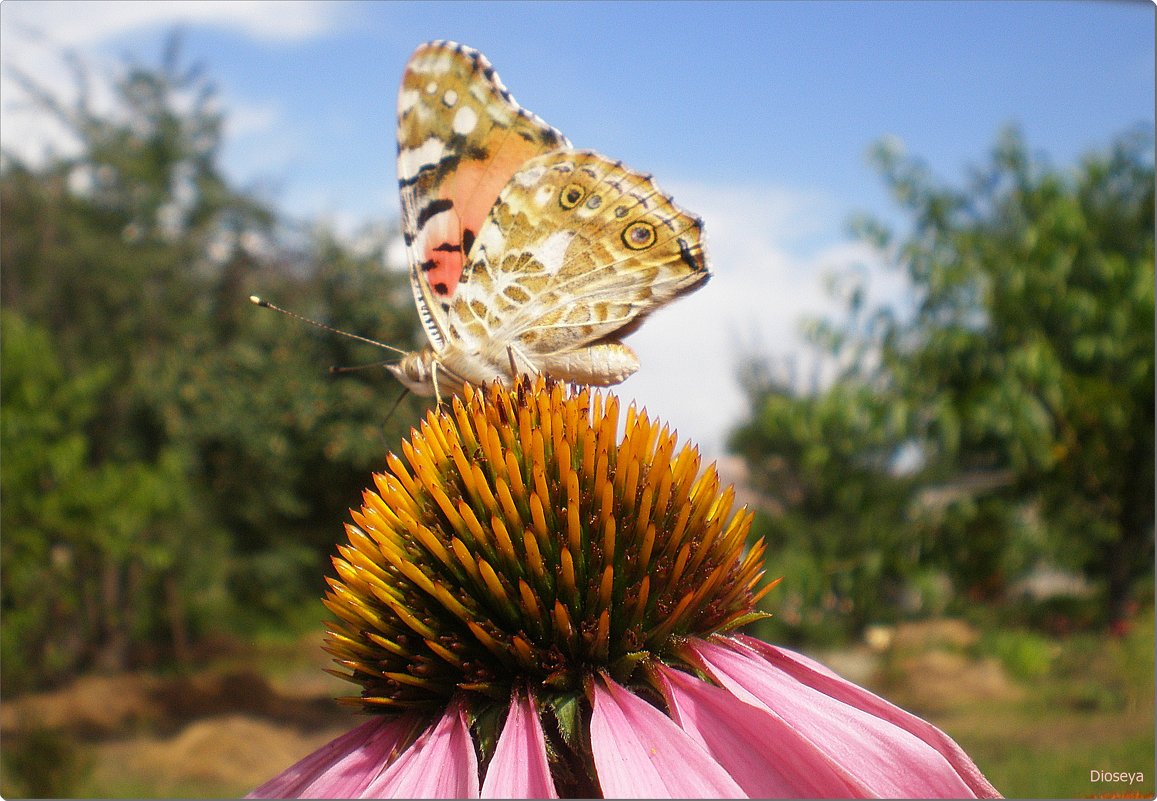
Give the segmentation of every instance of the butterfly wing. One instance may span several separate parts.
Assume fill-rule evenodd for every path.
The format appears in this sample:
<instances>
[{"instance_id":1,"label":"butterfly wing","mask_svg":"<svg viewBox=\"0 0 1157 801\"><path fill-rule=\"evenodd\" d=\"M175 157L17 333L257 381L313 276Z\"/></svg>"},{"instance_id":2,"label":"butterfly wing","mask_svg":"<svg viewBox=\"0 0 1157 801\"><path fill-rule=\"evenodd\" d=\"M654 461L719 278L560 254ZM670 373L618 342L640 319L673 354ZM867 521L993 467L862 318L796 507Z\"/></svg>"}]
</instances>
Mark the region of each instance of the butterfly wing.
<instances>
[{"instance_id":1,"label":"butterfly wing","mask_svg":"<svg viewBox=\"0 0 1157 801\"><path fill-rule=\"evenodd\" d=\"M403 235L406 244L412 287L419 313L434 350L441 351L450 336L445 319L476 237L501 190L524 163L542 153L571 146L563 135L516 103L482 53L454 42L438 41L419 46L407 63L398 96L398 149L397 168L401 198Z\"/></svg>"},{"instance_id":2,"label":"butterfly wing","mask_svg":"<svg viewBox=\"0 0 1157 801\"><path fill-rule=\"evenodd\" d=\"M569 355L596 344L612 344L638 327L650 313L681 295L702 286L710 276L700 219L681 209L646 176L593 152L568 150L539 155L525 164L503 189L482 227L448 315L448 323L466 350L481 353L488 364L502 365L507 347L530 368L538 370L577 364ZM619 364L602 383L614 383L633 372L634 366ZM579 372L584 383L598 383L596 366Z\"/></svg>"}]
</instances>

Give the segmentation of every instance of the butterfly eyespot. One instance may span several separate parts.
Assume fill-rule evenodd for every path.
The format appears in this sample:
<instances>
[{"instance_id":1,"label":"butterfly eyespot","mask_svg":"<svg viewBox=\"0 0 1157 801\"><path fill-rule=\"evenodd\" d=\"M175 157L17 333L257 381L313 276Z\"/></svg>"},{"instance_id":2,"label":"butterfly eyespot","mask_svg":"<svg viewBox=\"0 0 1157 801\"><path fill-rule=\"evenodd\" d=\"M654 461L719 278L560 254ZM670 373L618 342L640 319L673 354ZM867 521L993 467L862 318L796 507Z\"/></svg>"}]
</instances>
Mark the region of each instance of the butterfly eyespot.
<instances>
[{"instance_id":1,"label":"butterfly eyespot","mask_svg":"<svg viewBox=\"0 0 1157 801\"><path fill-rule=\"evenodd\" d=\"M627 207L623 206L617 206L614 212L616 218L621 218L625 216L628 212Z\"/></svg>"},{"instance_id":2,"label":"butterfly eyespot","mask_svg":"<svg viewBox=\"0 0 1157 801\"><path fill-rule=\"evenodd\" d=\"M559 203L565 209L572 209L577 206L585 194L584 190L579 184L571 183L564 187L561 191L559 197Z\"/></svg>"},{"instance_id":3,"label":"butterfly eyespot","mask_svg":"<svg viewBox=\"0 0 1157 801\"><path fill-rule=\"evenodd\" d=\"M656 240L656 231L654 226L646 222L636 221L625 228L622 235L622 240L627 247L634 250L641 250L650 247Z\"/></svg>"},{"instance_id":4,"label":"butterfly eyespot","mask_svg":"<svg viewBox=\"0 0 1157 801\"><path fill-rule=\"evenodd\" d=\"M598 208L601 206L602 200L601 196L596 194L591 196L586 203L586 207L593 210Z\"/></svg>"}]
</instances>

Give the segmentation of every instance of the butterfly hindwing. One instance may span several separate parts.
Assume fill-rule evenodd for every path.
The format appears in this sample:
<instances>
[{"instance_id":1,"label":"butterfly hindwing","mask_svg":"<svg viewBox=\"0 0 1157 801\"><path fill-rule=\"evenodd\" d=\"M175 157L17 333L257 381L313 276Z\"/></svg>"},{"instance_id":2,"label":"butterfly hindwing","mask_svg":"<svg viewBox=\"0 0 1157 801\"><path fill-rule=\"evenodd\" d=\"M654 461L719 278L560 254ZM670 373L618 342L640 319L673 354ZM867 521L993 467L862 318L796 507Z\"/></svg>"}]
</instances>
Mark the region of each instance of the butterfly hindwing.
<instances>
[{"instance_id":1,"label":"butterfly hindwing","mask_svg":"<svg viewBox=\"0 0 1157 801\"><path fill-rule=\"evenodd\" d=\"M482 53L452 42L432 42L419 47L407 62L398 97L398 176L401 195L402 221L415 300L432 346L439 352L448 341L446 315L478 232L504 186L528 160L540 154L570 146L564 135L515 103Z\"/></svg>"},{"instance_id":2,"label":"butterfly hindwing","mask_svg":"<svg viewBox=\"0 0 1157 801\"><path fill-rule=\"evenodd\" d=\"M535 369L570 361L558 357L601 341L617 340L639 325L650 312L702 284L709 276L700 220L679 208L650 179L594 152L567 150L538 155L520 168L502 191L483 224L448 315L448 323L466 350L486 351L511 346Z\"/></svg>"}]
</instances>

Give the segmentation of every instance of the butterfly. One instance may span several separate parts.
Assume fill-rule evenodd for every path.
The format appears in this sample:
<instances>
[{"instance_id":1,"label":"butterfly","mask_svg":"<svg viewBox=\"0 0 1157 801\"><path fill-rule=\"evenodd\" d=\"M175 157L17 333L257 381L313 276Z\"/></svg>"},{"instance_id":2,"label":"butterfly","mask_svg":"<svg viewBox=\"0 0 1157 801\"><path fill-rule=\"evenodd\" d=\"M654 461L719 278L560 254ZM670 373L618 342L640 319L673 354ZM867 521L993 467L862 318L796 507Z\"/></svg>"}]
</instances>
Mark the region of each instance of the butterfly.
<instances>
[{"instance_id":1,"label":"butterfly","mask_svg":"<svg viewBox=\"0 0 1157 801\"><path fill-rule=\"evenodd\" d=\"M419 46L407 62L398 96L397 164L403 231L414 298L430 344L420 351L408 353L388 368L411 392L441 396L439 387L499 380L508 385L524 374L546 373L572 383L605 386L621 382L640 367L636 354L620 341L656 309L704 285L710 276L701 220L681 209L646 176L592 151L574 149L565 136L516 103L482 53L455 42L435 41Z\"/></svg>"}]
</instances>

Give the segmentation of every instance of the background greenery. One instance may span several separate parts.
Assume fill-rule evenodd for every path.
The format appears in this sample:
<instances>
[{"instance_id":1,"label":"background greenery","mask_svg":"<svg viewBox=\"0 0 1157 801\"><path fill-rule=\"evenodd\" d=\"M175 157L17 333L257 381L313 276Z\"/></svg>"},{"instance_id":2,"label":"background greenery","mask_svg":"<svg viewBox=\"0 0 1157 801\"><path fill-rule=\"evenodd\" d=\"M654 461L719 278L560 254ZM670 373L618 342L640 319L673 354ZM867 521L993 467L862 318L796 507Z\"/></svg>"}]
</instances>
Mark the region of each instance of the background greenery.
<instances>
[{"instance_id":1,"label":"background greenery","mask_svg":"<svg viewBox=\"0 0 1157 801\"><path fill-rule=\"evenodd\" d=\"M85 98L68 108L41 94L44 109L67 124L83 145L79 154L32 169L5 155L0 182L3 223L3 560L3 681L7 692L49 684L77 670L184 659L191 641L222 622L273 621L323 588L321 576L346 508L357 503L371 469L382 469L388 444L398 441L418 411L407 405L386 421L387 397L397 391L381 370L331 377L325 367L372 361L382 354L335 336L317 336L249 304L246 296L258 290L306 314L401 345L416 341L405 278L381 269L387 236L369 231L356 252L319 226L286 219L273 207L224 181L216 161L222 123L210 81L198 70L181 66L174 47L160 68L136 67L117 86L117 108L105 116L91 113Z\"/></svg>"},{"instance_id":2,"label":"background greenery","mask_svg":"<svg viewBox=\"0 0 1157 801\"><path fill-rule=\"evenodd\" d=\"M843 367L831 387L800 393L781 370L756 362L746 372L752 414L734 430L730 444L748 463L753 484L768 500L763 529L793 580L800 616L780 621L786 632L807 639L911 614L970 613L980 601L1055 627L1123 624L1139 602L1152 600L1154 485L1154 180L1152 132L1129 132L1072 168L1060 169L1033 155L1014 128L1000 134L990 160L965 187L942 186L923 163L879 145L872 157L912 228L900 236L872 218L856 220L852 229L907 278L912 291L903 308L870 306L864 285L844 282L845 318L812 322L811 335ZM1080 609L1008 608L1018 582L1049 567L1087 579L1089 594Z\"/></svg>"},{"instance_id":3,"label":"background greenery","mask_svg":"<svg viewBox=\"0 0 1157 801\"><path fill-rule=\"evenodd\" d=\"M397 387L378 369L331 377L324 367L372 362L383 354L336 336L316 335L247 303L254 291L335 326L402 346L420 343L405 277L382 268L394 229L367 229L354 245L311 221L290 220L270 202L227 182L217 163L223 123L208 76L182 63L175 44L160 66L136 65L117 84L115 109L94 114L85 96L66 106L41 91L40 105L75 132L81 151L32 167L4 153L0 177L1 494L0 680L6 697L61 685L79 674L137 669L188 670L211 638L266 633L318 614L315 605L341 521L422 408L411 399L386 418ZM1136 683L1152 680L1154 456L1154 185L1152 132L1129 131L1074 166L1054 167L1009 128L967 186L943 185L928 166L880 145L872 157L910 225L898 233L871 219L854 220L852 229L906 277L911 289L901 306L873 306L865 286L841 279L846 315L812 323L813 339L843 367L830 385L801 387L785 366L756 358L743 369L751 413L737 422L729 445L745 462L760 511L756 533L770 539L769 574L786 578L768 598L764 637L809 647L853 645L870 627L947 616L965 619L986 634L970 654L996 656L1016 680L1049 688L1023 707L1025 717L1071 713L1062 696L1110 718L1130 708L1148 722L1113 768L1152 750L1152 692L1136 694ZM1031 782L1030 761L1000 766L1010 794L1071 794L1070 785ZM57 753L60 742L35 731L23 740L15 774L45 776L32 756ZM966 733L981 751L998 761L1007 729ZM1033 594L1030 578L1060 574L1080 591ZM1078 773L1091 759L1080 753L1064 764ZM78 770L68 759L51 757L68 778ZM45 792L69 793L71 777ZM1073 678L1088 667L1091 687Z\"/></svg>"}]
</instances>

